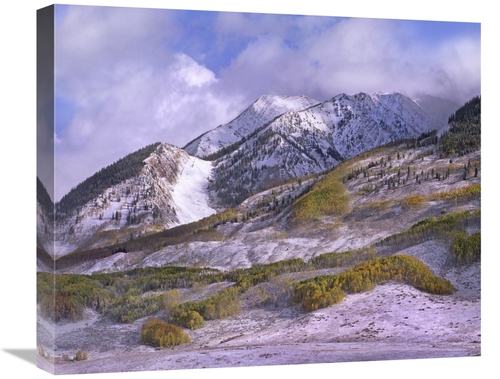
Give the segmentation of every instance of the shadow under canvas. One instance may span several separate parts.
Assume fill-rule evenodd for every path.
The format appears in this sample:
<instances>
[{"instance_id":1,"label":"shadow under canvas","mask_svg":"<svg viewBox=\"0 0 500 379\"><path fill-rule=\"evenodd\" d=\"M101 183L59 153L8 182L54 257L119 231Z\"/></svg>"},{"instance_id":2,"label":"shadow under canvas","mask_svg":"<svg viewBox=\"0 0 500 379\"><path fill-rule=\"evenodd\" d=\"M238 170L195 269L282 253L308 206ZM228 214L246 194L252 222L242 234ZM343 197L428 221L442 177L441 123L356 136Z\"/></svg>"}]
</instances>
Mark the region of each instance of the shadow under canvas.
<instances>
[{"instance_id":1,"label":"shadow under canvas","mask_svg":"<svg viewBox=\"0 0 500 379\"><path fill-rule=\"evenodd\" d=\"M3 349L4 351L24 360L34 365L36 365L36 349Z\"/></svg>"}]
</instances>

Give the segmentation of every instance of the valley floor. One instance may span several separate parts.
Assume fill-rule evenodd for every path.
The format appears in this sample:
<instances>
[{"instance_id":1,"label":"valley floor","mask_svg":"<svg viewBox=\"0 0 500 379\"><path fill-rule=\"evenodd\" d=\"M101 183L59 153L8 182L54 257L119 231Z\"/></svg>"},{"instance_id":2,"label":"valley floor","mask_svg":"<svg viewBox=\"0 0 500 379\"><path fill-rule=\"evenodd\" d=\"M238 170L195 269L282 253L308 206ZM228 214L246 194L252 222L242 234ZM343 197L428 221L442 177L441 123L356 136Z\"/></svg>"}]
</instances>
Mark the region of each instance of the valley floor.
<instances>
[{"instance_id":1,"label":"valley floor","mask_svg":"<svg viewBox=\"0 0 500 379\"><path fill-rule=\"evenodd\" d=\"M253 308L244 305L241 313L237 316L223 320L207 321L205 327L194 331L188 331L193 342L170 349L159 350L139 344L141 326L145 319L138 320L131 324L115 324L99 319L97 314L90 314L85 321L57 326L56 372L60 374L191 369L197 368L344 362L481 356L481 313L479 264L458 271L450 272L448 277L459 290L454 294L447 296L429 295L404 284L392 283L376 286L372 291L348 296L339 304L310 313L302 313L297 307L275 308ZM89 357L88 361L64 362L60 357L65 353L75 352L79 349L87 349ZM39 336L55 327L39 319ZM48 359L37 356L39 367L48 367Z\"/></svg>"}]
</instances>

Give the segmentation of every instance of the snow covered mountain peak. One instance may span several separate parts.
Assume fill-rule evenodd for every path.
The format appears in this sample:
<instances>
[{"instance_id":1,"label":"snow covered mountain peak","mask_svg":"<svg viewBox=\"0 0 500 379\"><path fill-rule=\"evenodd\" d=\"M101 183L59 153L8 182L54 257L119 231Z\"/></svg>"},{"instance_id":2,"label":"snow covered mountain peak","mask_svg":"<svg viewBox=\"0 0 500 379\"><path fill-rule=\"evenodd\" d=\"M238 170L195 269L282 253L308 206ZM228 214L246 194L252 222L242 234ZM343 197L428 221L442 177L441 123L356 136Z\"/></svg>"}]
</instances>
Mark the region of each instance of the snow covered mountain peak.
<instances>
[{"instance_id":1,"label":"snow covered mountain peak","mask_svg":"<svg viewBox=\"0 0 500 379\"><path fill-rule=\"evenodd\" d=\"M253 107L256 111L260 110L264 111L269 108L275 108L282 113L292 110L298 110L314 105L318 102L304 95L291 96L277 95L263 95L254 102L251 107Z\"/></svg>"},{"instance_id":2,"label":"snow covered mountain peak","mask_svg":"<svg viewBox=\"0 0 500 379\"><path fill-rule=\"evenodd\" d=\"M277 117L289 111L297 111L305 109L317 104L318 102L303 95L298 96L263 95L252 104L237 117L228 123L211 130L186 145L184 148L189 154L202 158L207 158L232 145L240 142L248 137L253 133L267 125Z\"/></svg>"},{"instance_id":3,"label":"snow covered mountain peak","mask_svg":"<svg viewBox=\"0 0 500 379\"><path fill-rule=\"evenodd\" d=\"M417 137L424 133L438 128L446 120L429 115L421 106L399 92L369 94L361 92L354 95L340 94L327 101L302 108L283 112L267 123L263 123L232 149L216 157L213 188L224 206L236 206L250 194L278 183L309 174L319 173L331 169L343 160L391 141ZM249 108L252 112L246 111L232 122L243 120L250 114L255 115L259 104L268 102L269 97L262 97ZM271 105L265 105L264 110L274 109L281 100L290 105L290 98L274 97ZM217 132L225 132L224 128L218 127ZM225 183L232 183L230 189Z\"/></svg>"}]
</instances>

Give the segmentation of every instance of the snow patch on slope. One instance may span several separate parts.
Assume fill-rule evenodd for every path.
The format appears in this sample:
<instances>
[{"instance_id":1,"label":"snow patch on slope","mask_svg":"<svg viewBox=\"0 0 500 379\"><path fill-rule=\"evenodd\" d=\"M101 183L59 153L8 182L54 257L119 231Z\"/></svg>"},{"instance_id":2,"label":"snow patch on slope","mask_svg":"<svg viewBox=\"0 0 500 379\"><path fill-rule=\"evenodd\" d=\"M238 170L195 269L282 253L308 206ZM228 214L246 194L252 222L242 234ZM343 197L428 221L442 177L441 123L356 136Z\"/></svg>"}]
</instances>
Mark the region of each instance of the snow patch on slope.
<instances>
[{"instance_id":1,"label":"snow patch on slope","mask_svg":"<svg viewBox=\"0 0 500 379\"><path fill-rule=\"evenodd\" d=\"M109 245L148 233L195 221L213 214L215 210L210 207L207 189L212 168L211 163L189 155L185 151L166 143L160 143L157 148L144 162L144 166L139 174L110 187L78 209L58 222L54 243L54 254L60 257L78 249L86 249Z\"/></svg>"},{"instance_id":2,"label":"snow patch on slope","mask_svg":"<svg viewBox=\"0 0 500 379\"><path fill-rule=\"evenodd\" d=\"M208 178L211 176L212 166L211 162L201 160L194 157L190 157L181 169L178 179L172 190L172 196L175 206L176 214L180 224L190 223L211 215L215 213L215 210L209 206L209 199L207 193Z\"/></svg>"}]
</instances>

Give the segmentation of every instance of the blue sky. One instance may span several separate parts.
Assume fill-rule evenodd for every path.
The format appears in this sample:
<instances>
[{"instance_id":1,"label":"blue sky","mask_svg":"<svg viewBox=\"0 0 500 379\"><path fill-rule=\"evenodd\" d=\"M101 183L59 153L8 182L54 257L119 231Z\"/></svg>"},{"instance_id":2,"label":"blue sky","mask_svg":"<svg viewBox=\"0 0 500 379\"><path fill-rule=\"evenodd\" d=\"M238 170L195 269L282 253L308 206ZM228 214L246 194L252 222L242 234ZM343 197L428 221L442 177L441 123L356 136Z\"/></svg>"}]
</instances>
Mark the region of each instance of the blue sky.
<instances>
[{"instance_id":1,"label":"blue sky","mask_svg":"<svg viewBox=\"0 0 500 379\"><path fill-rule=\"evenodd\" d=\"M56 199L96 171L146 144L162 141L181 147L202 133L234 118L260 96L266 94L307 95L321 102L341 93L353 94L358 92L399 91L411 97L425 93L446 98L462 103L481 92L480 51L481 28L479 23L419 21L246 13L183 11L131 8L79 6L56 6Z\"/></svg>"}]
</instances>

